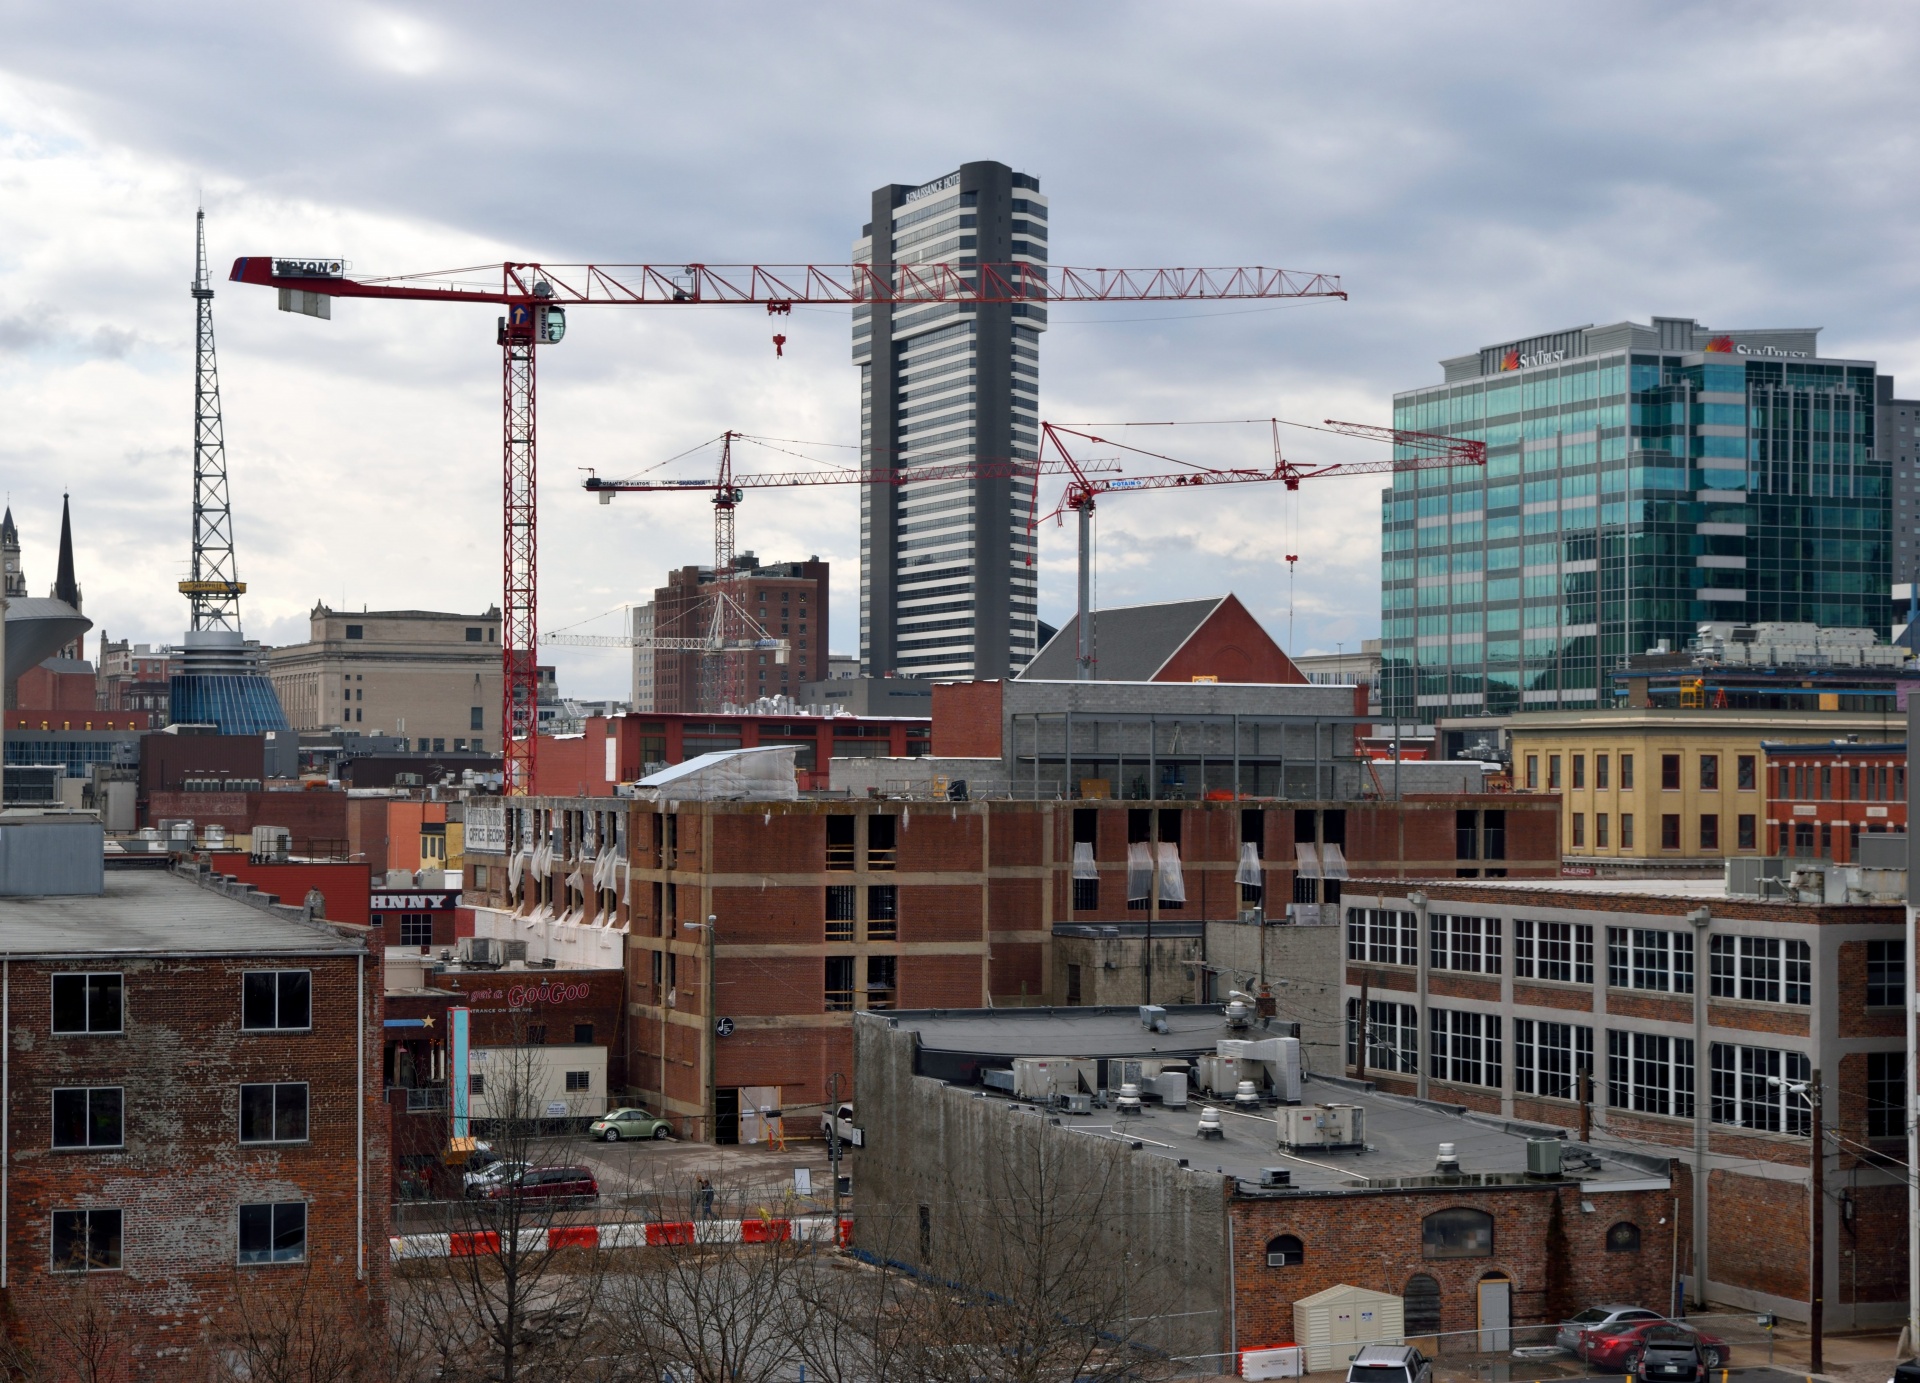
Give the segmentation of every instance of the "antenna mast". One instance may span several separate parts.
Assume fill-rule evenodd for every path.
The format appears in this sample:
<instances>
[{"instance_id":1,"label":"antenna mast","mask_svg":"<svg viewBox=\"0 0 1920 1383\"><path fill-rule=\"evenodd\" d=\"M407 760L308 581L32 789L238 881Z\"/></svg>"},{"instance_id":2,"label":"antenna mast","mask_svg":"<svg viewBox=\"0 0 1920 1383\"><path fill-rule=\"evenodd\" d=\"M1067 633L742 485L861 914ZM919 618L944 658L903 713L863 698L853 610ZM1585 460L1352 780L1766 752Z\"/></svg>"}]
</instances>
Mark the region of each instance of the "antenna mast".
<instances>
[{"instance_id":1,"label":"antenna mast","mask_svg":"<svg viewBox=\"0 0 1920 1383\"><path fill-rule=\"evenodd\" d=\"M210 285L204 230L204 209L196 211L196 273L191 289L197 313L194 424L194 489L191 576L178 587L191 601L190 631L217 630L240 632L239 597L246 587L237 578L226 467L212 313L213 290Z\"/></svg>"}]
</instances>

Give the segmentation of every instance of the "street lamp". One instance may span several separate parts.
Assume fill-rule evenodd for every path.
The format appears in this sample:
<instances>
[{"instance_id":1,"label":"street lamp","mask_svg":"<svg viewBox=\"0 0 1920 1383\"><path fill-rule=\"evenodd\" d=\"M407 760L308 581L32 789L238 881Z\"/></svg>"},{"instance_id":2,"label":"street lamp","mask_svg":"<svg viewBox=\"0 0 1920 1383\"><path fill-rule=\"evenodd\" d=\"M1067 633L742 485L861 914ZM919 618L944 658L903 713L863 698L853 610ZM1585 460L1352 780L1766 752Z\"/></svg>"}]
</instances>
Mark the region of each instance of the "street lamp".
<instances>
[{"instance_id":1,"label":"street lamp","mask_svg":"<svg viewBox=\"0 0 1920 1383\"><path fill-rule=\"evenodd\" d=\"M1767 1078L1769 1085L1799 1097L1807 1104L1811 1115L1810 1333L1810 1373L1823 1373L1824 1261L1824 1156L1820 1073L1814 1070L1806 1082L1792 1082L1773 1075Z\"/></svg>"},{"instance_id":2,"label":"street lamp","mask_svg":"<svg viewBox=\"0 0 1920 1383\"><path fill-rule=\"evenodd\" d=\"M706 1097L702 1104L711 1111L708 1116L709 1137L717 1146L717 1066L718 1016L716 1010L716 989L714 972L716 915L710 914L704 922L685 922L682 929L701 930L706 933L705 982L706 998L704 1015L706 1030L703 1039L706 1051Z\"/></svg>"}]
</instances>

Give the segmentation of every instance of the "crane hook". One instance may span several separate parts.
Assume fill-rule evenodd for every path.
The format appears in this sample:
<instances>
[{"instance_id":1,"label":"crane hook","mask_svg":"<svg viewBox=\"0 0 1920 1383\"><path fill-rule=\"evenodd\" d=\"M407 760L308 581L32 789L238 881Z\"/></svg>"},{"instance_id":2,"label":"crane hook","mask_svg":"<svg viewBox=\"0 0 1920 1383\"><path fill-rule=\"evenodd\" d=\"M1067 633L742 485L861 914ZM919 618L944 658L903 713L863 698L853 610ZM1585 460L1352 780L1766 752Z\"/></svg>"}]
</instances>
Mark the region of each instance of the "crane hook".
<instances>
[{"instance_id":1,"label":"crane hook","mask_svg":"<svg viewBox=\"0 0 1920 1383\"><path fill-rule=\"evenodd\" d=\"M788 338L783 334L776 334L772 337L772 341L776 349L776 357L784 358L784 345Z\"/></svg>"}]
</instances>

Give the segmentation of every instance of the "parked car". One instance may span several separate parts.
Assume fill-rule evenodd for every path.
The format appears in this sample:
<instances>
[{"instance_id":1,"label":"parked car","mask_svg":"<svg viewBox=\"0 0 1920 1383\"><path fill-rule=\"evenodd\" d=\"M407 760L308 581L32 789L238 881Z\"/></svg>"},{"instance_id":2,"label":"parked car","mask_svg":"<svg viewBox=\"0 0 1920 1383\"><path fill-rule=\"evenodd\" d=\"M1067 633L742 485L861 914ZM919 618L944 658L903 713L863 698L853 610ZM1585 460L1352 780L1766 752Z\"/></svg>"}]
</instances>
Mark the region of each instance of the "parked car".
<instances>
[{"instance_id":1,"label":"parked car","mask_svg":"<svg viewBox=\"0 0 1920 1383\"><path fill-rule=\"evenodd\" d=\"M1920 1356L1897 1364L1893 1375L1887 1383L1920 1383Z\"/></svg>"},{"instance_id":2,"label":"parked car","mask_svg":"<svg viewBox=\"0 0 1920 1383\"><path fill-rule=\"evenodd\" d=\"M1658 1313L1634 1306L1613 1304L1593 1307L1581 1311L1559 1326L1555 1341L1559 1348L1575 1354L1580 1353L1583 1334L1636 1323L1651 1323L1666 1319Z\"/></svg>"},{"instance_id":3,"label":"parked car","mask_svg":"<svg viewBox=\"0 0 1920 1383\"><path fill-rule=\"evenodd\" d=\"M470 1161L463 1177L465 1196L478 1197L486 1187L499 1184L525 1171L530 1164L520 1161L491 1158L476 1170Z\"/></svg>"},{"instance_id":4,"label":"parked car","mask_svg":"<svg viewBox=\"0 0 1920 1383\"><path fill-rule=\"evenodd\" d=\"M1678 1332L1697 1344L1704 1368L1711 1370L1723 1367L1730 1357L1731 1348L1723 1339L1676 1322L1654 1321L1584 1331L1579 1355L1601 1372L1634 1373L1651 1337L1662 1332ZM1656 1373L1655 1378L1667 1377Z\"/></svg>"},{"instance_id":5,"label":"parked car","mask_svg":"<svg viewBox=\"0 0 1920 1383\"><path fill-rule=\"evenodd\" d=\"M1633 1374L1642 1383L1703 1383L1708 1367L1701 1338L1696 1331L1669 1322L1648 1326L1640 1336L1640 1345L1632 1367Z\"/></svg>"},{"instance_id":6,"label":"parked car","mask_svg":"<svg viewBox=\"0 0 1920 1383\"><path fill-rule=\"evenodd\" d=\"M823 1112L821 1117L822 1139L831 1140L837 1133L840 1143L856 1147L864 1146L864 1132L854 1123L854 1110L852 1104L840 1104L836 1110Z\"/></svg>"},{"instance_id":7,"label":"parked car","mask_svg":"<svg viewBox=\"0 0 1920 1383\"><path fill-rule=\"evenodd\" d=\"M1366 1345L1353 1356L1347 1371L1346 1383L1432 1383L1432 1364L1414 1347L1394 1345Z\"/></svg>"},{"instance_id":8,"label":"parked car","mask_svg":"<svg viewBox=\"0 0 1920 1383\"><path fill-rule=\"evenodd\" d=\"M592 1171L584 1166L527 1167L517 1174L482 1188L479 1195L482 1200L535 1200L569 1204L589 1204L598 1200L599 1189Z\"/></svg>"},{"instance_id":9,"label":"parked car","mask_svg":"<svg viewBox=\"0 0 1920 1383\"><path fill-rule=\"evenodd\" d=\"M615 1142L624 1139L666 1139L673 1135L672 1123L667 1119L655 1116L641 1107L623 1107L608 1112L593 1122L588 1131L590 1136L608 1142Z\"/></svg>"}]
</instances>

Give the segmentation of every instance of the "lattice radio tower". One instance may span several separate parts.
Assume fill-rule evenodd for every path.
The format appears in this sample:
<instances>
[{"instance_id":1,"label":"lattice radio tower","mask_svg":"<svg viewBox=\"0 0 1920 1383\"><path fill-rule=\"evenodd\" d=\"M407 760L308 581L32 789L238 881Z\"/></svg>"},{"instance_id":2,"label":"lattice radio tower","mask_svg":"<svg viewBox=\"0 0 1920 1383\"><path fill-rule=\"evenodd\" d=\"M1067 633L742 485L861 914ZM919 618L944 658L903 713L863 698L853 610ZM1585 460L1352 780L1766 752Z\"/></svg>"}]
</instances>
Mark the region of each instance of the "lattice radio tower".
<instances>
[{"instance_id":1,"label":"lattice radio tower","mask_svg":"<svg viewBox=\"0 0 1920 1383\"><path fill-rule=\"evenodd\" d=\"M191 289L197 312L194 423L194 482L191 575L178 586L191 602L191 631L222 630L240 633L239 597L247 588L237 578L212 315L213 290L210 285L204 226L204 209L196 212L197 255L195 276Z\"/></svg>"}]
</instances>

